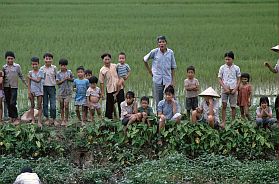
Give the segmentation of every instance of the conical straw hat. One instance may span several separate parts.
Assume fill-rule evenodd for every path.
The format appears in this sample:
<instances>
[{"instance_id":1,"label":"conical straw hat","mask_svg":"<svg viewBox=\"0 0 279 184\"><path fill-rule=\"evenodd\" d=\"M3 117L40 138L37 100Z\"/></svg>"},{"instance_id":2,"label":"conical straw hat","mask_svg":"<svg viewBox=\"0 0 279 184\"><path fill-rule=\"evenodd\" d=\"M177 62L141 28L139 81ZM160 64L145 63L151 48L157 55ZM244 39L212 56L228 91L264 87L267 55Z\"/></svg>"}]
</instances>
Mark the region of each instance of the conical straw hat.
<instances>
[{"instance_id":1,"label":"conical straw hat","mask_svg":"<svg viewBox=\"0 0 279 184\"><path fill-rule=\"evenodd\" d=\"M277 45L273 47L270 49L276 52L278 52L279 50L279 45Z\"/></svg>"},{"instance_id":2,"label":"conical straw hat","mask_svg":"<svg viewBox=\"0 0 279 184\"><path fill-rule=\"evenodd\" d=\"M211 87L208 88L199 94L199 96L210 96L220 98L220 97L216 91Z\"/></svg>"},{"instance_id":3,"label":"conical straw hat","mask_svg":"<svg viewBox=\"0 0 279 184\"><path fill-rule=\"evenodd\" d=\"M21 121L31 121L32 119L30 110L26 111L21 117ZM34 115L35 117L38 116L38 110L36 109L34 109Z\"/></svg>"}]
</instances>

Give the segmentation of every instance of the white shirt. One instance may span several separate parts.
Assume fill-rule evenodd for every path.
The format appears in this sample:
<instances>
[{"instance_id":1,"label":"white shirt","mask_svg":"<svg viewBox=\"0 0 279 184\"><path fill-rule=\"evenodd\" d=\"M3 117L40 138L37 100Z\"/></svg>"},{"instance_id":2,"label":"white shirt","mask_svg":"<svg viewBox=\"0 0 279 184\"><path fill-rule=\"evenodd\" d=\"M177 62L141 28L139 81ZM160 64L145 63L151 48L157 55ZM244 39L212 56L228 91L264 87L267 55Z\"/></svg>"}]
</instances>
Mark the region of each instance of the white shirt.
<instances>
[{"instance_id":1,"label":"white shirt","mask_svg":"<svg viewBox=\"0 0 279 184\"><path fill-rule=\"evenodd\" d=\"M31 173L25 172L27 173L22 173L19 175L17 177L14 183L15 184L40 184L40 180L37 174L35 173Z\"/></svg>"}]
</instances>

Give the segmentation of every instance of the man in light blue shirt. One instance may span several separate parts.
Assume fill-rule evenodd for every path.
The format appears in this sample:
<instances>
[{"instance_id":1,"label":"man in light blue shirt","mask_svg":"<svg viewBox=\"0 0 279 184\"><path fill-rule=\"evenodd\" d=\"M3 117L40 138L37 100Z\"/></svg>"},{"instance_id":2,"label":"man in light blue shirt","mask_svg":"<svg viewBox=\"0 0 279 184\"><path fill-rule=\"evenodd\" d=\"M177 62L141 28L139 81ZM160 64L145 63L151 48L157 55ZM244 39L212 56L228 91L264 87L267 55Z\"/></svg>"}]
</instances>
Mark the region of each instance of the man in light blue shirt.
<instances>
[{"instance_id":1,"label":"man in light blue shirt","mask_svg":"<svg viewBox=\"0 0 279 184\"><path fill-rule=\"evenodd\" d=\"M176 63L174 53L171 49L167 48L167 41L165 36L159 36L157 39L158 48L156 48L152 50L145 56L144 57L144 63L146 68L152 77L153 79L153 94L156 104L156 108L158 104L163 98L163 93L165 86L171 85L175 86L175 80L174 82ZM151 69L148 63L148 59L152 59L152 64Z\"/></svg>"}]
</instances>

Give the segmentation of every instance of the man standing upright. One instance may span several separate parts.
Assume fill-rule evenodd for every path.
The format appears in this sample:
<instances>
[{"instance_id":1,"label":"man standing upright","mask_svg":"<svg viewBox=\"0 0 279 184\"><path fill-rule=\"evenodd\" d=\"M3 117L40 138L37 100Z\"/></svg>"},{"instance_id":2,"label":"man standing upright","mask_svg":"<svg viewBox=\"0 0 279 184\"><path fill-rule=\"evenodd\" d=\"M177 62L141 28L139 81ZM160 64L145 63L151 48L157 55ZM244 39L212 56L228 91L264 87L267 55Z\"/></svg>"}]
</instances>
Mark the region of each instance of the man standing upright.
<instances>
[{"instance_id":1,"label":"man standing upright","mask_svg":"<svg viewBox=\"0 0 279 184\"><path fill-rule=\"evenodd\" d=\"M163 99L164 90L166 86L171 85L175 86L175 79L174 81L175 75L176 63L174 55L174 53L171 49L167 48L167 41L165 36L159 36L158 35L157 40L158 47L152 50L143 58L145 66L148 71L152 77L153 79L153 96L155 100L156 106L157 108L157 104ZM151 68L149 65L147 60L152 59L152 63Z\"/></svg>"}]
</instances>

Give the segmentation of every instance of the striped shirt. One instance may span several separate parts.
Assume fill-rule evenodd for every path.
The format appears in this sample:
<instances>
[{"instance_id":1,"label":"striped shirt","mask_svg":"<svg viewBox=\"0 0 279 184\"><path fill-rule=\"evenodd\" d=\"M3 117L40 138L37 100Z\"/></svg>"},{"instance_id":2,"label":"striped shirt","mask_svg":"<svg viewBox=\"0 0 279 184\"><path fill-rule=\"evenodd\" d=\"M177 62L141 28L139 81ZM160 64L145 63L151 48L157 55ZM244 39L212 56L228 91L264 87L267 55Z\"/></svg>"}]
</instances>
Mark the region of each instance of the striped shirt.
<instances>
[{"instance_id":1,"label":"striped shirt","mask_svg":"<svg viewBox=\"0 0 279 184\"><path fill-rule=\"evenodd\" d=\"M131 70L128 64L125 63L123 64L118 63L116 67L117 73L119 77L126 77Z\"/></svg>"}]
</instances>

